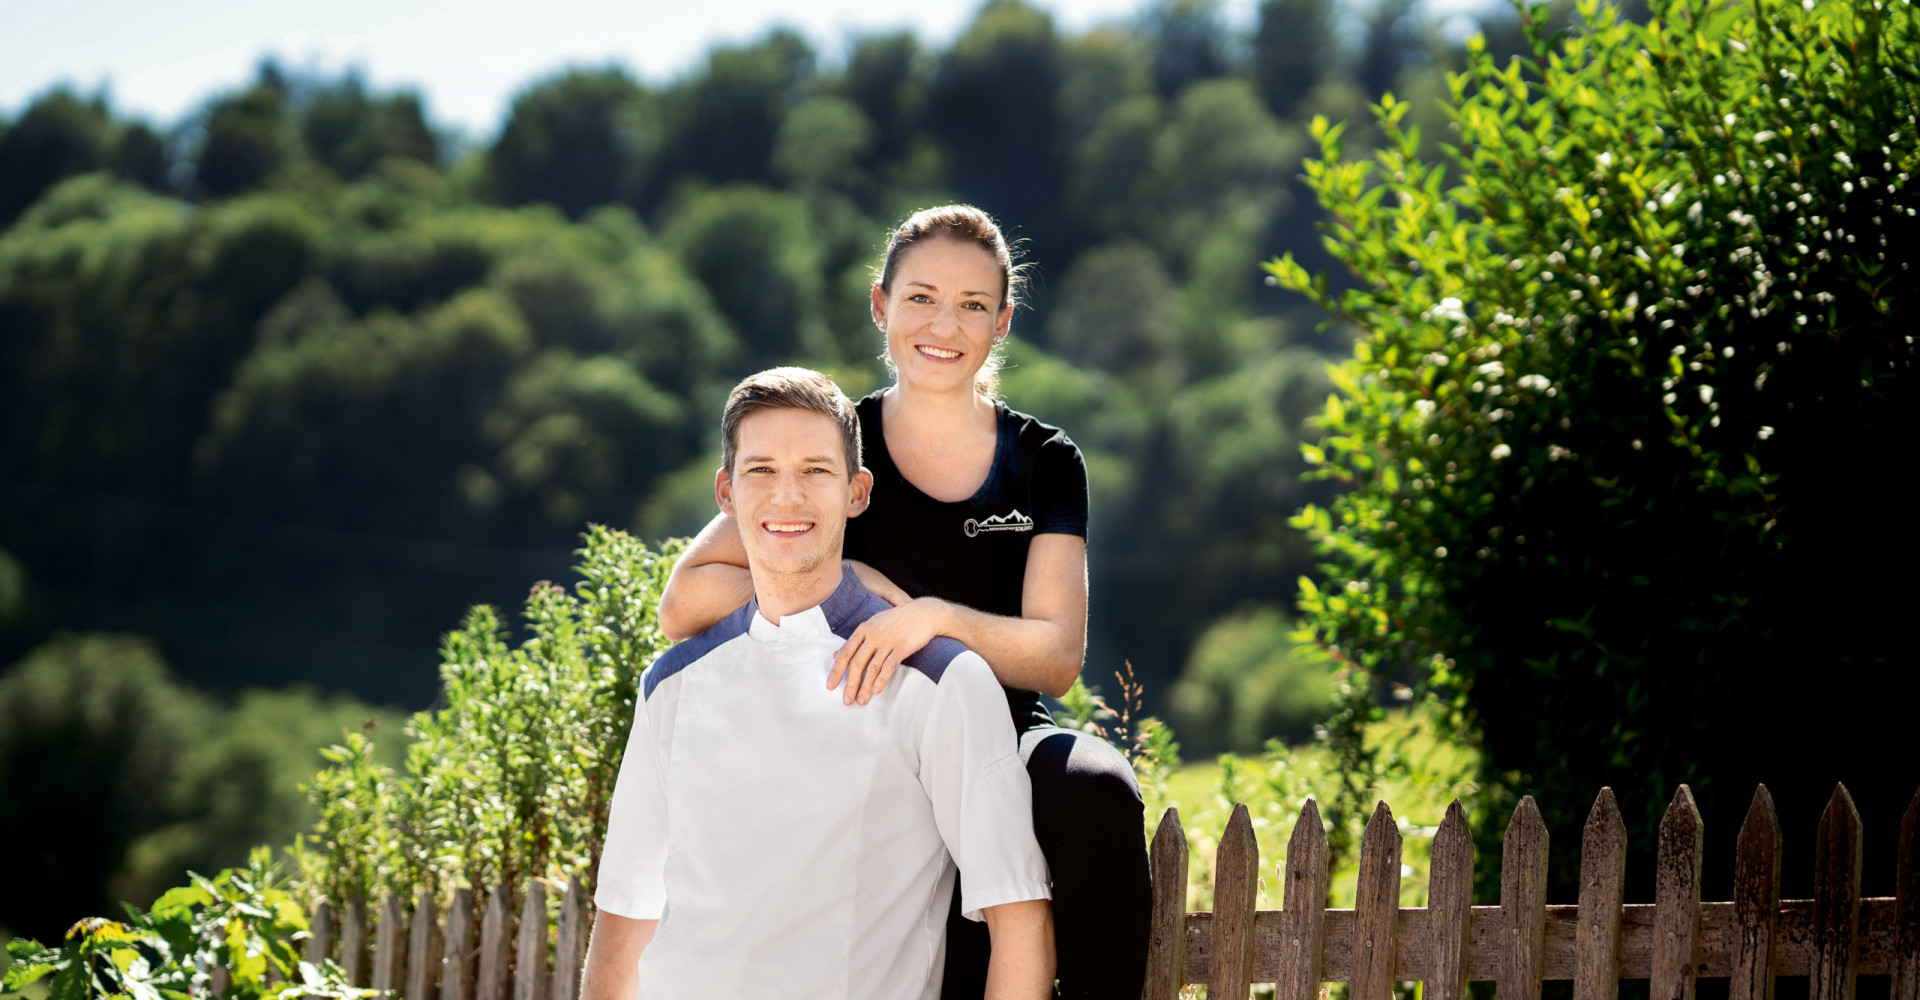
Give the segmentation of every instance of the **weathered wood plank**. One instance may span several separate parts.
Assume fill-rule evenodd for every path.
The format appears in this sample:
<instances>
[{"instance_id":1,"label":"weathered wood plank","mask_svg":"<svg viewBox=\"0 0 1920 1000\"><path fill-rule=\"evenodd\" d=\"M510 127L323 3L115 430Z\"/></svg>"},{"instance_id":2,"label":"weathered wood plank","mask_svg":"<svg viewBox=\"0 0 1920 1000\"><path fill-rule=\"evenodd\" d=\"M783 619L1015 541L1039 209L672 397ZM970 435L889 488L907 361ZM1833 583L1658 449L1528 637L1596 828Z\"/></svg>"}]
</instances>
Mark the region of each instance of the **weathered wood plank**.
<instances>
[{"instance_id":1,"label":"weathered wood plank","mask_svg":"<svg viewBox=\"0 0 1920 1000\"><path fill-rule=\"evenodd\" d=\"M1916 792L1902 819L1897 846L1896 887L1893 939L1894 943L1891 1000L1920 1000L1920 792Z\"/></svg>"},{"instance_id":2,"label":"weathered wood plank","mask_svg":"<svg viewBox=\"0 0 1920 1000\"><path fill-rule=\"evenodd\" d=\"M437 992L437 972L441 960L440 931L434 896L431 890L422 890L411 918L405 998L412 1000L433 1000Z\"/></svg>"},{"instance_id":3,"label":"weathered wood plank","mask_svg":"<svg viewBox=\"0 0 1920 1000\"><path fill-rule=\"evenodd\" d=\"M1862 899L1857 974L1890 975L1897 961L1894 897ZM1774 976L1806 976L1811 970L1813 953L1813 900L1790 900L1781 902L1774 962ZM1474 906L1468 915L1468 980L1499 980L1505 959L1502 909L1496 906ZM1729 978L1737 926L1732 902L1701 904L1698 978ZM1548 905L1546 912L1542 980L1575 980L1579 912L1575 905ZM1622 909L1619 957L1622 980L1650 979L1656 908L1653 904L1628 904ZM1430 935L1429 910L1422 908L1401 908L1396 921L1396 981L1424 980L1428 973L1426 941ZM1354 910L1329 909L1323 915L1322 982L1345 982L1351 980ZM1286 916L1282 910L1262 910L1255 914L1256 948L1252 982L1278 981ZM1187 914L1186 984L1206 983L1210 913Z\"/></svg>"},{"instance_id":4,"label":"weathered wood plank","mask_svg":"<svg viewBox=\"0 0 1920 1000\"><path fill-rule=\"evenodd\" d=\"M1395 978L1421 978L1425 983L1423 995L1427 1000L1466 1000L1468 928L1473 878L1473 846L1463 807L1457 797L1450 804L1434 838L1430 853L1427 934L1398 938L1415 950L1424 939L1426 950L1420 976ZM1411 954L1404 951L1395 960L1404 966Z\"/></svg>"},{"instance_id":5,"label":"weathered wood plank","mask_svg":"<svg viewBox=\"0 0 1920 1000\"><path fill-rule=\"evenodd\" d=\"M338 961L347 982L356 987L366 987L367 922L365 900L356 898L349 902L341 933L340 953Z\"/></svg>"},{"instance_id":6,"label":"weathered wood plank","mask_svg":"<svg viewBox=\"0 0 1920 1000\"><path fill-rule=\"evenodd\" d=\"M1544 953L1543 946L1546 913L1545 894L1549 840L1548 833L1533 797L1525 795L1517 805L1504 836L1501 879L1502 965L1497 988L1498 1000L1539 1000Z\"/></svg>"},{"instance_id":7,"label":"weathered wood plank","mask_svg":"<svg viewBox=\"0 0 1920 1000\"><path fill-rule=\"evenodd\" d=\"M1695 985L1703 857L1703 826L1688 784L1680 784L1659 827L1656 868L1655 907L1655 934L1652 946L1650 977L1651 1000L1692 1000Z\"/></svg>"},{"instance_id":8,"label":"weathered wood plank","mask_svg":"<svg viewBox=\"0 0 1920 1000\"><path fill-rule=\"evenodd\" d=\"M1837 786L1822 815L1816 846L1814 953L1810 984L1810 1000L1853 1000L1856 971L1862 864L1862 832L1858 813L1844 785Z\"/></svg>"},{"instance_id":9,"label":"weathered wood plank","mask_svg":"<svg viewBox=\"0 0 1920 1000\"><path fill-rule=\"evenodd\" d=\"M545 883L533 878L529 883L519 921L518 945L515 960L513 1000L546 1000L545 993L547 966L548 923Z\"/></svg>"},{"instance_id":10,"label":"weathered wood plank","mask_svg":"<svg viewBox=\"0 0 1920 1000\"><path fill-rule=\"evenodd\" d=\"M577 877L569 880L568 888L563 897L557 926L552 975L550 985L550 1000L576 1000L586 952L586 903L583 880Z\"/></svg>"},{"instance_id":11,"label":"weathered wood plank","mask_svg":"<svg viewBox=\"0 0 1920 1000\"><path fill-rule=\"evenodd\" d=\"M406 916L403 905L397 895L389 893L385 898L376 930L376 940L371 985L372 990L397 991L403 988L406 965Z\"/></svg>"},{"instance_id":12,"label":"weathered wood plank","mask_svg":"<svg viewBox=\"0 0 1920 1000\"><path fill-rule=\"evenodd\" d=\"M1208 997L1226 1000L1247 1000L1253 951L1253 937L1258 885L1258 850L1249 815L1244 805L1237 804L1219 843L1215 871L1215 900L1211 973L1207 981Z\"/></svg>"},{"instance_id":13,"label":"weathered wood plank","mask_svg":"<svg viewBox=\"0 0 1920 1000\"><path fill-rule=\"evenodd\" d=\"M475 982L474 1000L507 1000L507 983L512 962L513 930L508 891L504 885L497 885L491 890L481 926L481 938Z\"/></svg>"},{"instance_id":14,"label":"weathered wood plank","mask_svg":"<svg viewBox=\"0 0 1920 1000\"><path fill-rule=\"evenodd\" d=\"M452 895L447 920L441 959L439 1000L473 1000L474 914L475 899L472 889L458 889Z\"/></svg>"},{"instance_id":15,"label":"weathered wood plank","mask_svg":"<svg viewBox=\"0 0 1920 1000\"><path fill-rule=\"evenodd\" d=\"M1574 949L1574 1000L1617 1000L1619 979L1619 946L1621 917L1624 897L1627 833L1611 787L1603 787L1595 800L1583 830L1578 918Z\"/></svg>"},{"instance_id":16,"label":"weathered wood plank","mask_svg":"<svg viewBox=\"0 0 1920 1000\"><path fill-rule=\"evenodd\" d=\"M1774 983L1774 945L1779 917L1779 885L1782 855L1782 837L1776 811L1768 789L1759 785L1737 838L1735 877L1734 932L1729 944L1730 978L1730 1000L1772 1000Z\"/></svg>"},{"instance_id":17,"label":"weathered wood plank","mask_svg":"<svg viewBox=\"0 0 1920 1000\"><path fill-rule=\"evenodd\" d=\"M305 960L317 965L331 958L333 923L332 907L328 901L322 899L315 907L310 919L309 936L304 952Z\"/></svg>"},{"instance_id":18,"label":"weathered wood plank","mask_svg":"<svg viewBox=\"0 0 1920 1000\"><path fill-rule=\"evenodd\" d=\"M1283 916L1278 935L1280 955L1273 979L1276 983L1275 1000L1315 1000L1319 994L1328 887L1329 847L1315 799L1306 799L1289 840L1285 861Z\"/></svg>"},{"instance_id":19,"label":"weathered wood plank","mask_svg":"<svg viewBox=\"0 0 1920 1000\"><path fill-rule=\"evenodd\" d=\"M1382 799L1364 827L1356 889L1355 928L1351 938L1354 957L1350 1000L1392 1000L1394 983L1395 923L1398 916L1403 840L1388 804Z\"/></svg>"},{"instance_id":20,"label":"weathered wood plank","mask_svg":"<svg viewBox=\"0 0 1920 1000\"><path fill-rule=\"evenodd\" d=\"M1152 907L1147 969L1142 1000L1176 1000L1183 981L1186 947L1186 899L1189 870L1188 844L1176 808L1169 807L1163 815L1150 847L1150 869L1152 877Z\"/></svg>"}]
</instances>

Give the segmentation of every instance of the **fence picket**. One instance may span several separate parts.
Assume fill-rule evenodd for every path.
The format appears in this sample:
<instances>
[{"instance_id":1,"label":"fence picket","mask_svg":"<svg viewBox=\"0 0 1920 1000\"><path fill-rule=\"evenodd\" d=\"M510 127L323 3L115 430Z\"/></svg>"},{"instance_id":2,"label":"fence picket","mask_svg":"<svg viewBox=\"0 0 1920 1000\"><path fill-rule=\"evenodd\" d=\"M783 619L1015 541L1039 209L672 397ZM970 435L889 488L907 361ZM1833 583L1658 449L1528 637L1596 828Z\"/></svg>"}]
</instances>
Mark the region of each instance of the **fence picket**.
<instances>
[{"instance_id":1,"label":"fence picket","mask_svg":"<svg viewBox=\"0 0 1920 1000\"><path fill-rule=\"evenodd\" d=\"M1533 796L1524 796L1517 805L1504 836L1501 883L1501 928L1504 939L1503 956L1497 989L1498 1000L1540 1000L1546 910L1545 893L1549 837Z\"/></svg>"},{"instance_id":2,"label":"fence picket","mask_svg":"<svg viewBox=\"0 0 1920 1000\"><path fill-rule=\"evenodd\" d=\"M406 959L405 916L401 902L396 895L389 893L385 898L376 932L376 939L371 988L383 991L396 991L402 988Z\"/></svg>"},{"instance_id":3,"label":"fence picket","mask_svg":"<svg viewBox=\"0 0 1920 1000\"><path fill-rule=\"evenodd\" d=\"M1153 900L1146 976L1142 1000L1176 1000L1181 987L1186 955L1186 894L1189 866L1187 842L1177 809L1169 807L1163 815L1150 847L1150 868Z\"/></svg>"},{"instance_id":4,"label":"fence picket","mask_svg":"<svg viewBox=\"0 0 1920 1000\"><path fill-rule=\"evenodd\" d=\"M1852 1000L1856 973L1861 873L1861 828L1858 814L1844 784L1837 786L1822 815L1816 848L1814 958L1810 986L1811 1000Z\"/></svg>"},{"instance_id":5,"label":"fence picket","mask_svg":"<svg viewBox=\"0 0 1920 1000\"><path fill-rule=\"evenodd\" d=\"M1771 796L1764 784L1758 787L1737 839L1734 910L1736 926L1732 946L1729 1000L1772 1000L1775 974L1773 957L1780 909L1779 886L1782 852L1780 825Z\"/></svg>"},{"instance_id":6,"label":"fence picket","mask_svg":"<svg viewBox=\"0 0 1920 1000\"><path fill-rule=\"evenodd\" d=\"M415 1000L433 1000L436 992L436 973L442 957L439 939L439 930L434 893L429 889L421 892L412 916L409 940L405 997Z\"/></svg>"},{"instance_id":7,"label":"fence picket","mask_svg":"<svg viewBox=\"0 0 1920 1000\"><path fill-rule=\"evenodd\" d=\"M332 908L326 900L322 900L316 904L310 920L310 937L304 951L305 961L318 965L331 958L332 934Z\"/></svg>"},{"instance_id":8,"label":"fence picket","mask_svg":"<svg viewBox=\"0 0 1920 1000\"><path fill-rule=\"evenodd\" d=\"M1891 1000L1920 1000L1920 792L1916 792L1902 818L1897 849L1894 951L1895 961L1892 977Z\"/></svg>"},{"instance_id":9,"label":"fence picket","mask_svg":"<svg viewBox=\"0 0 1920 1000\"><path fill-rule=\"evenodd\" d=\"M563 897L558 922L550 988L551 1000L576 1000L585 956L587 911L582 878L572 878Z\"/></svg>"},{"instance_id":10,"label":"fence picket","mask_svg":"<svg viewBox=\"0 0 1920 1000\"><path fill-rule=\"evenodd\" d=\"M518 946L515 961L513 1000L544 1000L547 957L547 940L546 885L537 879L531 879L529 884L519 921Z\"/></svg>"},{"instance_id":11,"label":"fence picket","mask_svg":"<svg viewBox=\"0 0 1920 1000\"><path fill-rule=\"evenodd\" d=\"M439 1000L473 1000L473 964L474 894L471 889L460 889L453 892L448 913L440 966Z\"/></svg>"},{"instance_id":12,"label":"fence picket","mask_svg":"<svg viewBox=\"0 0 1920 1000\"><path fill-rule=\"evenodd\" d=\"M1355 923L1352 938L1353 970L1349 995L1352 1000L1391 1000L1393 995L1395 948L1395 923L1399 909L1399 893L1403 841L1388 804L1382 799L1364 827L1356 891Z\"/></svg>"},{"instance_id":13,"label":"fence picket","mask_svg":"<svg viewBox=\"0 0 1920 1000\"><path fill-rule=\"evenodd\" d=\"M347 983L357 987L366 987L367 918L364 899L356 898L349 902L341 936L339 963Z\"/></svg>"},{"instance_id":14,"label":"fence picket","mask_svg":"<svg viewBox=\"0 0 1920 1000\"><path fill-rule=\"evenodd\" d=\"M1466 1000L1468 931L1473 875L1473 847L1463 807L1457 797L1450 804L1432 842L1429 867L1427 969L1423 994L1426 1000Z\"/></svg>"},{"instance_id":15,"label":"fence picket","mask_svg":"<svg viewBox=\"0 0 1920 1000\"><path fill-rule=\"evenodd\" d=\"M1210 973L1207 983L1209 997L1221 1000L1247 1000L1253 953L1253 935L1258 886L1258 846L1252 830L1250 816L1244 805L1237 803L1218 847L1215 871L1215 901Z\"/></svg>"},{"instance_id":16,"label":"fence picket","mask_svg":"<svg viewBox=\"0 0 1920 1000\"><path fill-rule=\"evenodd\" d=\"M1660 824L1656 862L1655 925L1650 974L1652 1000L1693 1000L1701 895L1703 827L1688 784L1679 786Z\"/></svg>"},{"instance_id":17,"label":"fence picket","mask_svg":"<svg viewBox=\"0 0 1920 1000\"><path fill-rule=\"evenodd\" d=\"M1617 1000L1619 977L1619 946L1624 895L1627 834L1611 787L1603 787L1595 800L1583 831L1580 884L1575 949L1574 1000Z\"/></svg>"},{"instance_id":18,"label":"fence picket","mask_svg":"<svg viewBox=\"0 0 1920 1000\"><path fill-rule=\"evenodd\" d=\"M482 921L480 950L475 985L474 1000L506 1000L508 976L512 961L513 936L507 888L503 885L495 885L489 895L489 901Z\"/></svg>"},{"instance_id":19,"label":"fence picket","mask_svg":"<svg viewBox=\"0 0 1920 1000\"><path fill-rule=\"evenodd\" d=\"M1274 1000L1315 1000L1319 992L1328 890L1329 846L1315 799L1307 798L1289 840L1285 862L1284 895L1279 969Z\"/></svg>"}]
</instances>

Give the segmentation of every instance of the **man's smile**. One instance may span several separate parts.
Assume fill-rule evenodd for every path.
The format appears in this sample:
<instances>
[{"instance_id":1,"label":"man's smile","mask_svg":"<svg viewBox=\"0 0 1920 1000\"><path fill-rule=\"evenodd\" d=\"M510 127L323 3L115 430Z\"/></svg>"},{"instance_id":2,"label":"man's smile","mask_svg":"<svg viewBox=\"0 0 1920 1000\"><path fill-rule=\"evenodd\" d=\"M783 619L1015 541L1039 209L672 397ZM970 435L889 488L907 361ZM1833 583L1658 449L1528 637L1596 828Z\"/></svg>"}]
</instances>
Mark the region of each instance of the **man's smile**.
<instances>
[{"instance_id":1,"label":"man's smile","mask_svg":"<svg viewBox=\"0 0 1920 1000\"><path fill-rule=\"evenodd\" d=\"M774 533L789 534L803 533L810 530L814 527L814 522L808 521L766 521L762 523L763 529Z\"/></svg>"}]
</instances>

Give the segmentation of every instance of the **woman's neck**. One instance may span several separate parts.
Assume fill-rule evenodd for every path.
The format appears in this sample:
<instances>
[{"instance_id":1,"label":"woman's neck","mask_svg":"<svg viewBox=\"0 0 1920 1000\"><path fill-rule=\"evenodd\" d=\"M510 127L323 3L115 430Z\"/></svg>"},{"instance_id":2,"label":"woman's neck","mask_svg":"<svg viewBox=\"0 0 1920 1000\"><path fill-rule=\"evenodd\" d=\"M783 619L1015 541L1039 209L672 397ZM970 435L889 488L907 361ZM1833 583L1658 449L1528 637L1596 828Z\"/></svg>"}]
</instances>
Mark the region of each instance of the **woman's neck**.
<instances>
[{"instance_id":1,"label":"woman's neck","mask_svg":"<svg viewBox=\"0 0 1920 1000\"><path fill-rule=\"evenodd\" d=\"M995 417L995 405L968 386L956 391L936 392L896 383L882 401L883 413L890 436L897 431L910 439L918 439L927 434L942 437L950 436L955 429L992 429Z\"/></svg>"}]
</instances>

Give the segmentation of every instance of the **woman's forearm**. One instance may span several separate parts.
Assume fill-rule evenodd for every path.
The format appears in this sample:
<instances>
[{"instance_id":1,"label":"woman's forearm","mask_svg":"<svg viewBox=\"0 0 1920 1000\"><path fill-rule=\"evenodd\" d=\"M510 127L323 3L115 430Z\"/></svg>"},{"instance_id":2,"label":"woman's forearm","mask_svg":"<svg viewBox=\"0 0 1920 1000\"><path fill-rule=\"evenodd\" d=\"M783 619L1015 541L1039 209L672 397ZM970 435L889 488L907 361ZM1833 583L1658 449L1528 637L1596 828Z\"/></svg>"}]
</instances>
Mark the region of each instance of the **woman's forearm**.
<instances>
[{"instance_id":1,"label":"woman's forearm","mask_svg":"<svg viewBox=\"0 0 1920 1000\"><path fill-rule=\"evenodd\" d=\"M752 596L753 587L745 553L734 519L721 515L702 529L676 564L658 603L658 616L662 630L668 639L678 642L698 634L746 603Z\"/></svg>"},{"instance_id":2,"label":"woman's forearm","mask_svg":"<svg viewBox=\"0 0 1920 1000\"><path fill-rule=\"evenodd\" d=\"M943 625L938 632L958 640L989 663L997 679L1007 687L1036 691L1057 697L1065 694L1079 674L1085 650L1085 617L1071 625L1053 620L999 616L943 600Z\"/></svg>"},{"instance_id":3,"label":"woman's forearm","mask_svg":"<svg viewBox=\"0 0 1920 1000\"><path fill-rule=\"evenodd\" d=\"M1052 996L1057 963L1050 903L1046 900L1029 900L985 908L983 916L989 928L991 949L985 993L986 1000L1043 1000Z\"/></svg>"}]
</instances>

